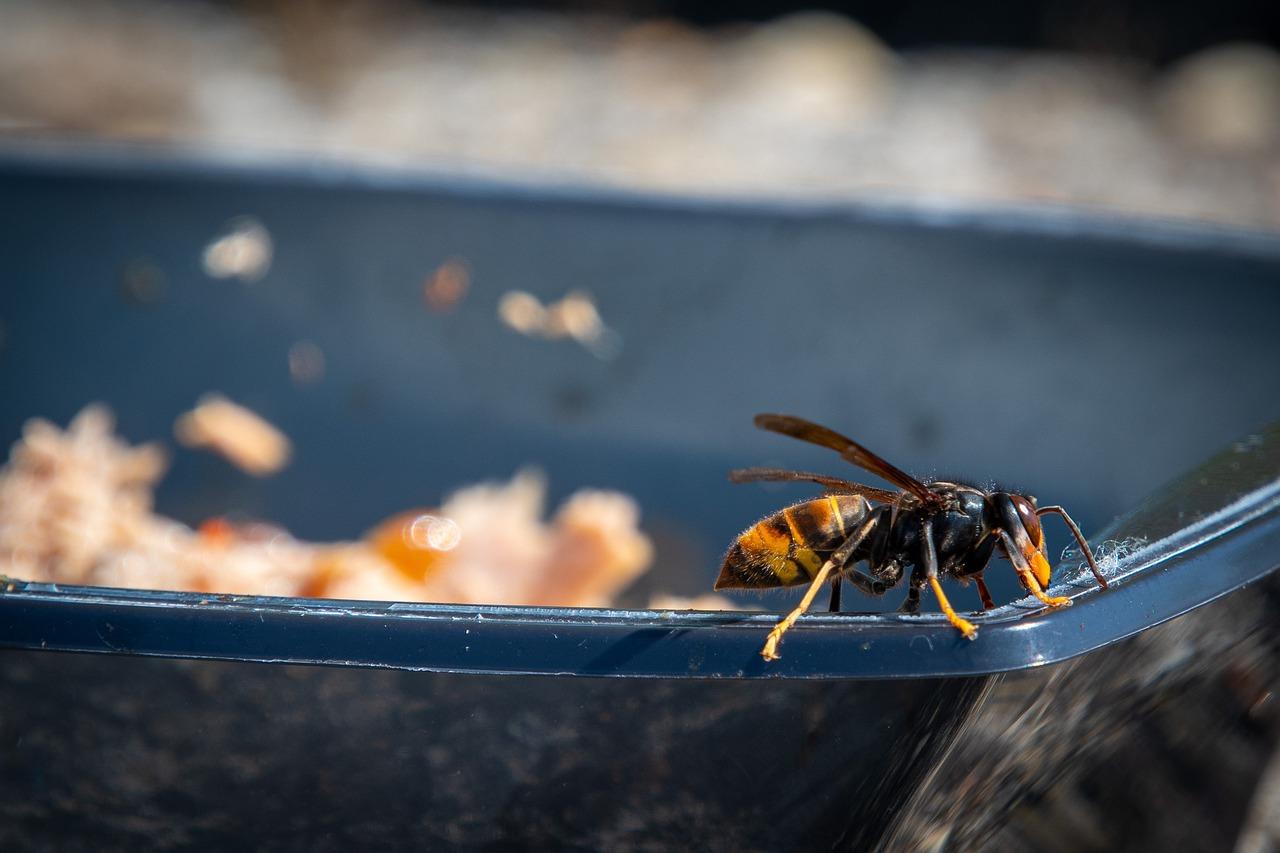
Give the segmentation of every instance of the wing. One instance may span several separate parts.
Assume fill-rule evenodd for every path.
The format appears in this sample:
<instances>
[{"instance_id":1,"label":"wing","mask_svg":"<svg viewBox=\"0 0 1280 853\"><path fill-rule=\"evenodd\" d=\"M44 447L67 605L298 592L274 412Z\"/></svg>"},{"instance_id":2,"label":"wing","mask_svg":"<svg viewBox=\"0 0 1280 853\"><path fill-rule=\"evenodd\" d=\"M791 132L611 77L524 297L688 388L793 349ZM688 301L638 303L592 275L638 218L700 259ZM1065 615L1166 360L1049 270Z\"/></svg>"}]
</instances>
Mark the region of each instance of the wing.
<instances>
[{"instance_id":1,"label":"wing","mask_svg":"<svg viewBox=\"0 0 1280 853\"><path fill-rule=\"evenodd\" d=\"M732 470L729 474L730 482L743 483L761 481L810 481L824 486L828 491L861 495L871 501L883 503L894 503L901 493L814 473L793 471L782 469L756 467L752 468Z\"/></svg>"},{"instance_id":2,"label":"wing","mask_svg":"<svg viewBox=\"0 0 1280 853\"><path fill-rule=\"evenodd\" d=\"M760 414L755 417L754 422L757 427L789 436L835 450L846 460L913 494L926 504L935 505L940 504L941 498L925 485L852 440L829 429L797 417L778 414Z\"/></svg>"}]
</instances>

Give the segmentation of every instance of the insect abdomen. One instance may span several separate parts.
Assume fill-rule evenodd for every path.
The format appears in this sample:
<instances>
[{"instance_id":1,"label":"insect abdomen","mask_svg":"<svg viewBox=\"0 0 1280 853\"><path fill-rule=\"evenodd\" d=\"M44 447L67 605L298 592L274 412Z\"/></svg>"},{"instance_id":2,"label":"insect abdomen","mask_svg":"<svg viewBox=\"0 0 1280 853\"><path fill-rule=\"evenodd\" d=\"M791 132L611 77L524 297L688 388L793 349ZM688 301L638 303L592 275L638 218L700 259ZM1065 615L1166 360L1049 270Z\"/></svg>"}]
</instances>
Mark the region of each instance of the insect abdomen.
<instances>
[{"instance_id":1,"label":"insect abdomen","mask_svg":"<svg viewBox=\"0 0 1280 853\"><path fill-rule=\"evenodd\" d=\"M741 534L730 547L714 588L766 588L792 586L807 583L817 574L826 559L865 517L868 506L862 497L855 495L829 495L822 498L794 505L767 517Z\"/></svg>"}]
</instances>

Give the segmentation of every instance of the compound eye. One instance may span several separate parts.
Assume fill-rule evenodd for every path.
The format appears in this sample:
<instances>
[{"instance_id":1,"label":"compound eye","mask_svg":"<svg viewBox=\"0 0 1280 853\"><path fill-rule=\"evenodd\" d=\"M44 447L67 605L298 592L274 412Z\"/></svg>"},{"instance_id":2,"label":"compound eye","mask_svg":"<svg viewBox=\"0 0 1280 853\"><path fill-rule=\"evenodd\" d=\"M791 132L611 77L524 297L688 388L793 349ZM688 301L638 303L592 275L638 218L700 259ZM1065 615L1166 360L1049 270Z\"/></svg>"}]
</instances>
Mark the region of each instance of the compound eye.
<instances>
[{"instance_id":1,"label":"compound eye","mask_svg":"<svg viewBox=\"0 0 1280 853\"><path fill-rule=\"evenodd\" d=\"M1011 495L1011 500L1017 511L1020 520L1029 536L1034 547L1041 548L1043 541L1043 536L1041 524L1034 507L1027 499L1017 495Z\"/></svg>"}]
</instances>

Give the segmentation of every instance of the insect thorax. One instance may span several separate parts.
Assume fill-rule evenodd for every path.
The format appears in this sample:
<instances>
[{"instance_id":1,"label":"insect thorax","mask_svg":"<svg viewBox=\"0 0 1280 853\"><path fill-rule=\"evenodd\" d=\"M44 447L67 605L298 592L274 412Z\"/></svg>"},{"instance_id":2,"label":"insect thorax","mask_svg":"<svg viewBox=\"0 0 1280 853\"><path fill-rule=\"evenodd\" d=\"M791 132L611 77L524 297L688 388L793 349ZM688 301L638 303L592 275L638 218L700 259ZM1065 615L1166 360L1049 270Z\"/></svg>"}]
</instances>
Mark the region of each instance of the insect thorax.
<instances>
[{"instance_id":1,"label":"insect thorax","mask_svg":"<svg viewBox=\"0 0 1280 853\"><path fill-rule=\"evenodd\" d=\"M888 539L882 552L886 559L896 559L916 566L922 561L920 532L925 521L930 522L940 568L944 573L971 553L991 532L987 521L986 492L975 487L947 482L936 482L929 485L947 501L941 510L926 508L913 499L895 508L885 508L885 526Z\"/></svg>"}]
</instances>

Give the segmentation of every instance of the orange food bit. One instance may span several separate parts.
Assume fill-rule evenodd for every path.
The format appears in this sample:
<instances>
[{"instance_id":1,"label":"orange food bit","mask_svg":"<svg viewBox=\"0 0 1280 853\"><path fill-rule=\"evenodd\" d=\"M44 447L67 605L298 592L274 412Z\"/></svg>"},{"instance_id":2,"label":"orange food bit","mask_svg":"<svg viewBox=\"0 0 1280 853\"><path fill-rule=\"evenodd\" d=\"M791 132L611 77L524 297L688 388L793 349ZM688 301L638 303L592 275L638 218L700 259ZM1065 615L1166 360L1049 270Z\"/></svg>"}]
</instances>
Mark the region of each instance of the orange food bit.
<instances>
[{"instance_id":1,"label":"orange food bit","mask_svg":"<svg viewBox=\"0 0 1280 853\"><path fill-rule=\"evenodd\" d=\"M395 515L378 525L367 535L367 539L374 549L406 577L415 582L422 582L445 561L449 553L460 541L461 533L456 522L426 510L415 510Z\"/></svg>"},{"instance_id":2,"label":"orange food bit","mask_svg":"<svg viewBox=\"0 0 1280 853\"><path fill-rule=\"evenodd\" d=\"M445 312L453 310L466 295L470 285L470 267L462 258L451 258L426 278L423 287L424 300L429 309L436 312Z\"/></svg>"},{"instance_id":3,"label":"orange food bit","mask_svg":"<svg viewBox=\"0 0 1280 853\"><path fill-rule=\"evenodd\" d=\"M297 592L298 596L308 598L322 598L327 596L330 586L340 573L340 562L331 555L326 554L317 557L311 573L302 583Z\"/></svg>"},{"instance_id":4,"label":"orange food bit","mask_svg":"<svg viewBox=\"0 0 1280 853\"><path fill-rule=\"evenodd\" d=\"M198 528L199 535L210 544L225 547L233 544L236 538L236 530L234 525L224 517L217 516L207 519Z\"/></svg>"}]
</instances>

